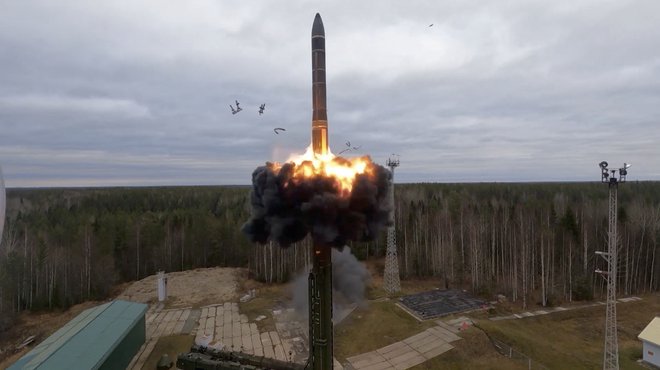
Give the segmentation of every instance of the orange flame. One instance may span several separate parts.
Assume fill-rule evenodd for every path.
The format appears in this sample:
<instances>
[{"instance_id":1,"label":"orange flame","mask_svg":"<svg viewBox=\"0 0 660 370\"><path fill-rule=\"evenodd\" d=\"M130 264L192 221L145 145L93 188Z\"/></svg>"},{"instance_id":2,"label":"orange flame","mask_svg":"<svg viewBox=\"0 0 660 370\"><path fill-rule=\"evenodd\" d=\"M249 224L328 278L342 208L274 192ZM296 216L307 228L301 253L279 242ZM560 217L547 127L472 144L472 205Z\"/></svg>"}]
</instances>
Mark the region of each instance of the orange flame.
<instances>
[{"instance_id":1,"label":"orange flame","mask_svg":"<svg viewBox=\"0 0 660 370\"><path fill-rule=\"evenodd\" d=\"M303 155L293 155L288 158L286 162L292 163L296 164L293 179L300 181L317 176L325 177L334 179L337 185L341 191L342 195L349 195L352 190L356 176L360 174L374 175L374 165L368 156L349 158L345 158L336 156L329 151L328 154L314 154L311 144ZM274 163L272 168L277 174L283 165L279 163Z\"/></svg>"}]
</instances>

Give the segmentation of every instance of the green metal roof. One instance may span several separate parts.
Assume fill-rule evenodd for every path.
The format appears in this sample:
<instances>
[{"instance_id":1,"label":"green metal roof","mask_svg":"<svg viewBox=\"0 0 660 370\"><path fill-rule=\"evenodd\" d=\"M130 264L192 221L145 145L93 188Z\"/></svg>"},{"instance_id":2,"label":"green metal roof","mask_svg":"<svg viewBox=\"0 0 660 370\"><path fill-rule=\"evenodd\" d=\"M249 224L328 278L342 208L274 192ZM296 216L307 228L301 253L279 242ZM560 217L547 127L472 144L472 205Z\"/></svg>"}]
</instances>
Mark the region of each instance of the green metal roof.
<instances>
[{"instance_id":1,"label":"green metal roof","mask_svg":"<svg viewBox=\"0 0 660 370\"><path fill-rule=\"evenodd\" d=\"M95 369L99 368L112 351L144 315L148 306L145 304L116 300L84 311L49 337L11 366L8 370L21 369Z\"/></svg>"}]
</instances>

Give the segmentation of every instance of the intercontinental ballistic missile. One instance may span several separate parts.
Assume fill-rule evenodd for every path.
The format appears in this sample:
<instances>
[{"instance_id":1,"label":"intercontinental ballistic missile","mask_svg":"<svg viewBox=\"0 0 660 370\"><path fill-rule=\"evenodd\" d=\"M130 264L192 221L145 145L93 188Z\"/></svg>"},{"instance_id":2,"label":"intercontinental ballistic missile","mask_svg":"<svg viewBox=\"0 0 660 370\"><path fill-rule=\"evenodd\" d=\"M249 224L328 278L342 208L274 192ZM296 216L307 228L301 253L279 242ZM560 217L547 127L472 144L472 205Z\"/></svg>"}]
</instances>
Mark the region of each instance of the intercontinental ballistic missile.
<instances>
[{"instance_id":1,"label":"intercontinental ballistic missile","mask_svg":"<svg viewBox=\"0 0 660 370\"><path fill-rule=\"evenodd\" d=\"M317 13L314 19L311 38L312 46L312 100L313 104L312 127L312 144L314 153L323 155L328 153L328 129L327 116L326 93L325 49L325 35L323 23L320 14Z\"/></svg>"},{"instance_id":2,"label":"intercontinental ballistic missile","mask_svg":"<svg viewBox=\"0 0 660 370\"><path fill-rule=\"evenodd\" d=\"M310 353L309 362L312 370L333 370L333 333L332 310L332 269L331 246L325 245L318 240L313 240L313 247L312 270L309 275L309 307L310 311L309 322ZM311 38L312 44L312 99L313 103L312 128L312 147L315 155L324 155L328 153L328 131L326 97L325 52L325 35L323 23L320 14L317 13L314 19Z\"/></svg>"}]
</instances>

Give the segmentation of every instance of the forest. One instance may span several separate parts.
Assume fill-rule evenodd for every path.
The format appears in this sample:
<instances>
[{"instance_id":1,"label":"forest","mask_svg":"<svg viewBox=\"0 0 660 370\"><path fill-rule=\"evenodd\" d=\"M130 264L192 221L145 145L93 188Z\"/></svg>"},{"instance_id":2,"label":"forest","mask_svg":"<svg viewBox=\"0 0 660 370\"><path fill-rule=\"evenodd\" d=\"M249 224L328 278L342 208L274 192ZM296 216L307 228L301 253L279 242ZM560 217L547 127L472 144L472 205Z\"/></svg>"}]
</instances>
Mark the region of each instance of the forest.
<instances>
[{"instance_id":1,"label":"forest","mask_svg":"<svg viewBox=\"0 0 660 370\"><path fill-rule=\"evenodd\" d=\"M215 266L247 267L255 278L268 282L284 282L305 268L309 259L310 243L307 239L284 250L274 244L252 245L241 232L241 227L249 218L249 186L244 186L193 187L7 189L7 221L0 250L0 329L10 324L13 316L20 311L64 308L85 300L106 298L115 284L140 279L161 270L172 271ZM436 278L439 286L464 288L490 299L495 294L502 294L523 305L552 305L567 301L592 299L604 294L604 279L593 271L606 268L605 260L594 252L607 249L608 186L600 183L506 183L438 184L395 184L395 220L400 270L402 279L419 277ZM629 182L619 186L618 223L618 294L627 295L658 291L660 287L660 263L657 252L660 247L660 182ZM386 246L385 230L377 240L351 245L352 252L361 260L383 258Z\"/></svg>"}]
</instances>

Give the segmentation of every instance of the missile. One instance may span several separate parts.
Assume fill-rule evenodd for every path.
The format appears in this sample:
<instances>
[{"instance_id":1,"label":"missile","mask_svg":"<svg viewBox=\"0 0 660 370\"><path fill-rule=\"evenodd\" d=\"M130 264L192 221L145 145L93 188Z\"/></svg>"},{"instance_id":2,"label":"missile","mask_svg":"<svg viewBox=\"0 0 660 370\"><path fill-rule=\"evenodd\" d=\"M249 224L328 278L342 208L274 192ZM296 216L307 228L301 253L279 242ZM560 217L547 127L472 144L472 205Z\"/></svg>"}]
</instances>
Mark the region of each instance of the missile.
<instances>
[{"instance_id":1,"label":"missile","mask_svg":"<svg viewBox=\"0 0 660 370\"><path fill-rule=\"evenodd\" d=\"M312 105L313 110L312 115L312 144L313 152L318 155L324 155L328 153L328 131L327 116L326 93L325 53L325 35L323 23L320 15L318 12L314 19L311 38L312 46Z\"/></svg>"},{"instance_id":2,"label":"missile","mask_svg":"<svg viewBox=\"0 0 660 370\"><path fill-rule=\"evenodd\" d=\"M313 246L314 250L312 268L309 278L310 289L309 294L310 315L309 319L310 337L310 357L309 362L312 370L329 370L333 368L333 334L332 311L332 262L331 247L314 240ZM317 13L314 19L311 38L312 44L312 147L315 155L324 155L328 153L328 133L326 97L325 52L325 35L323 23L320 14Z\"/></svg>"}]
</instances>

